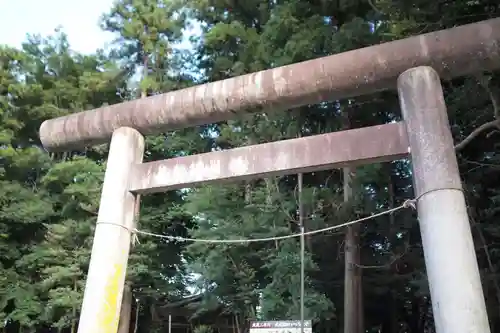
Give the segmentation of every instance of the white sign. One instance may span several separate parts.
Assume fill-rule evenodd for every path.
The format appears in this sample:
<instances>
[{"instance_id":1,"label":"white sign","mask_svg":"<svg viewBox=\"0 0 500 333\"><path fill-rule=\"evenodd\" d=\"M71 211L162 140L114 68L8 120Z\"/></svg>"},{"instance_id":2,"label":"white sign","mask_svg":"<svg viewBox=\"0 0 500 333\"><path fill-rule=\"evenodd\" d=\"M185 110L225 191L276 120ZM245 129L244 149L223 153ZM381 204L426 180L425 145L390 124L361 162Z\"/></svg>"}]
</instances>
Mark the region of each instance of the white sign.
<instances>
[{"instance_id":1,"label":"white sign","mask_svg":"<svg viewBox=\"0 0 500 333\"><path fill-rule=\"evenodd\" d=\"M250 327L250 333L301 333L301 320L290 320L288 321L259 321L251 322ZM304 333L312 333L312 320L304 320Z\"/></svg>"}]
</instances>

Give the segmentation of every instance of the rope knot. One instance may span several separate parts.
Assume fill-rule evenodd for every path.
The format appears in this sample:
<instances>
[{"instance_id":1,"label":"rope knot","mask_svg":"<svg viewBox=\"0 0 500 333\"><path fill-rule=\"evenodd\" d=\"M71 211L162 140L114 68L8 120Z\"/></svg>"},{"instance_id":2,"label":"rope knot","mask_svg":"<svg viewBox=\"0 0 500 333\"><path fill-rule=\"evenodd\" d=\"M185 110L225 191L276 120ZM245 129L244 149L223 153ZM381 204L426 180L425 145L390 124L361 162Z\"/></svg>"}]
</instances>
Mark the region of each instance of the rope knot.
<instances>
[{"instance_id":1,"label":"rope knot","mask_svg":"<svg viewBox=\"0 0 500 333\"><path fill-rule=\"evenodd\" d=\"M139 244L141 244L140 241L138 237L138 230L135 228L131 230L132 241L132 245Z\"/></svg>"},{"instance_id":2,"label":"rope knot","mask_svg":"<svg viewBox=\"0 0 500 333\"><path fill-rule=\"evenodd\" d=\"M402 204L403 208L411 208L416 210L416 199L408 199Z\"/></svg>"}]
</instances>

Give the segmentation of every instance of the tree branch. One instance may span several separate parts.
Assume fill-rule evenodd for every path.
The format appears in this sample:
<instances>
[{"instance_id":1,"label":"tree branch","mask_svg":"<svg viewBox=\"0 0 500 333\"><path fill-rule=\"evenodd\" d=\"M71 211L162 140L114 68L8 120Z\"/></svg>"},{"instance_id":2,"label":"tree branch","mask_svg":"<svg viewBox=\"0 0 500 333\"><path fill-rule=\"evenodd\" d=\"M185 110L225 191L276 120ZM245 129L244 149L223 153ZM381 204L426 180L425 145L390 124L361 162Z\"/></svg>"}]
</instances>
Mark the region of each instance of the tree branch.
<instances>
[{"instance_id":1,"label":"tree branch","mask_svg":"<svg viewBox=\"0 0 500 333\"><path fill-rule=\"evenodd\" d=\"M490 98L492 104L494 116L495 120L486 123L477 128L471 133L463 140L455 146L455 151L460 151L475 138L484 131L494 128L500 129L500 98L495 94L491 88L490 81L491 78L486 76L482 73L475 76L479 83L487 92Z\"/></svg>"},{"instance_id":2,"label":"tree branch","mask_svg":"<svg viewBox=\"0 0 500 333\"><path fill-rule=\"evenodd\" d=\"M486 123L482 125L477 128L472 132L463 140L455 146L455 150L458 151L462 150L462 149L480 134L484 131L494 128L499 128L500 126L500 119L497 119Z\"/></svg>"},{"instance_id":3,"label":"tree branch","mask_svg":"<svg viewBox=\"0 0 500 333\"><path fill-rule=\"evenodd\" d=\"M380 265L368 265L354 264L358 267L362 269L388 269L395 263L399 260L401 259L407 254L411 247L408 242L405 242L405 248L403 252L402 253L396 254L392 253L391 260L388 262L384 264Z\"/></svg>"},{"instance_id":4,"label":"tree branch","mask_svg":"<svg viewBox=\"0 0 500 333\"><path fill-rule=\"evenodd\" d=\"M499 119L500 115L500 101L499 97L495 94L491 88L490 81L491 78L487 77L483 74L482 73L476 76L476 77L478 81L481 85L487 92L489 96L492 103L494 114L495 119Z\"/></svg>"}]
</instances>

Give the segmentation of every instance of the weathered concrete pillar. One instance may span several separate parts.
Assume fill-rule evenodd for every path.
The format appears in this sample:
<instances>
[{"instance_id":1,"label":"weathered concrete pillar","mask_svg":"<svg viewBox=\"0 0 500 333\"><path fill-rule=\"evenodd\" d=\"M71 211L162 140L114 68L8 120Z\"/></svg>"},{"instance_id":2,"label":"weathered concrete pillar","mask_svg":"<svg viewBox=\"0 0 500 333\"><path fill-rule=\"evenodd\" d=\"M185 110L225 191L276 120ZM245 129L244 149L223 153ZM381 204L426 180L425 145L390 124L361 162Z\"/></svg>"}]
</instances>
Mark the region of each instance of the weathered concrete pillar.
<instances>
[{"instance_id":1,"label":"weathered concrete pillar","mask_svg":"<svg viewBox=\"0 0 500 333\"><path fill-rule=\"evenodd\" d=\"M142 162L144 150L144 140L141 134L132 128L123 127L115 130L112 136L107 165L102 192L90 263L79 324L78 333L113 333L117 332L127 266L131 241L131 231L135 225L136 206L138 198L128 191L132 165Z\"/></svg>"},{"instance_id":2,"label":"weathered concrete pillar","mask_svg":"<svg viewBox=\"0 0 500 333\"><path fill-rule=\"evenodd\" d=\"M399 76L398 83L399 99L408 134L412 159L415 194L418 199L417 207L435 323L437 333L489 333L490 331L484 298L474 246L451 133L442 89L438 73L430 67L417 67L406 71Z\"/></svg>"}]
</instances>

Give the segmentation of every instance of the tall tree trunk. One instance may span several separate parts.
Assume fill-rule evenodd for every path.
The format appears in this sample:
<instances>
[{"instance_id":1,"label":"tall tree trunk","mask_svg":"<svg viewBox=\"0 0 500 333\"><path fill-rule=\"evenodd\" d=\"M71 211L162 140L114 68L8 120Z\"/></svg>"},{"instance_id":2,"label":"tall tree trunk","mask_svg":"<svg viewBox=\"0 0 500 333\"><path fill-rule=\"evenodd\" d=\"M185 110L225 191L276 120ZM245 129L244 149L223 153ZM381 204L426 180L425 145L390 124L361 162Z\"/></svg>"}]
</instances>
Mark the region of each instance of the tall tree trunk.
<instances>
[{"instance_id":1,"label":"tall tree trunk","mask_svg":"<svg viewBox=\"0 0 500 333\"><path fill-rule=\"evenodd\" d=\"M400 329L399 328L399 318L397 292L391 288L390 289L389 295L390 299L390 309L391 309L388 313L390 317L390 321L391 323L389 333L398 333ZM395 205L395 196L394 185L392 177L392 167L390 163L386 163L385 168L387 177L388 197L388 209L393 209ZM394 237L396 233L396 225L395 214L389 214L389 222L390 224L388 237ZM391 264L390 269L393 275L394 276L398 274L397 269L397 260Z\"/></svg>"},{"instance_id":2,"label":"tall tree trunk","mask_svg":"<svg viewBox=\"0 0 500 333\"><path fill-rule=\"evenodd\" d=\"M133 333L137 333L138 329L139 316L140 312L140 303L138 299L136 299L136 303L135 320Z\"/></svg>"},{"instance_id":3,"label":"tall tree trunk","mask_svg":"<svg viewBox=\"0 0 500 333\"><path fill-rule=\"evenodd\" d=\"M273 188L273 183L272 179L268 178L266 178L265 181L267 193L266 202L267 207L269 208L273 206L273 198L272 194ZM278 240L275 240L274 243L275 249L279 251L279 247ZM273 227L276 228L276 224L273 218Z\"/></svg>"},{"instance_id":4,"label":"tall tree trunk","mask_svg":"<svg viewBox=\"0 0 500 333\"><path fill-rule=\"evenodd\" d=\"M475 228L484 252L489 272L491 276L491 280L493 285L498 306L497 305L497 309L500 319L500 286L498 282L497 275L497 271L494 264L486 238L484 234L481 226L476 221L474 212L469 209L469 214L471 225ZM486 295L489 293L485 292L485 294Z\"/></svg>"},{"instance_id":5,"label":"tall tree trunk","mask_svg":"<svg viewBox=\"0 0 500 333\"><path fill-rule=\"evenodd\" d=\"M364 333L364 317L362 293L362 273L360 265L360 224L354 224L347 227L345 238L345 276L344 299L344 333ZM343 168L343 181L344 203L351 201L353 194L352 183L355 176L355 170L348 168ZM344 110L342 122L344 130L348 130L351 126L351 122L348 113Z\"/></svg>"},{"instance_id":6,"label":"tall tree trunk","mask_svg":"<svg viewBox=\"0 0 500 333\"><path fill-rule=\"evenodd\" d=\"M76 316L77 318L77 310L76 306L73 306L72 313L72 317L71 324L70 333L75 333L76 331L76 327L77 321ZM75 278L73 282L73 291L76 292L78 288L77 283L77 279Z\"/></svg>"},{"instance_id":7,"label":"tall tree trunk","mask_svg":"<svg viewBox=\"0 0 500 333\"><path fill-rule=\"evenodd\" d=\"M146 54L143 58L143 67L142 76L142 80L144 80L147 78L148 74L149 57ZM147 96L147 89L143 88L145 89L141 89L141 98L146 98Z\"/></svg>"},{"instance_id":8,"label":"tall tree trunk","mask_svg":"<svg viewBox=\"0 0 500 333\"><path fill-rule=\"evenodd\" d=\"M355 224L347 227L345 238L345 276L344 299L344 333L363 333L363 316L362 291L362 274L360 266L360 253L359 238L360 224ZM344 202L348 202L352 196L352 189L351 184L353 176L350 168L343 168L344 188Z\"/></svg>"},{"instance_id":9,"label":"tall tree trunk","mask_svg":"<svg viewBox=\"0 0 500 333\"><path fill-rule=\"evenodd\" d=\"M236 328L238 333L242 333L241 327L240 325L240 321L238 317L238 315L234 315L235 322L236 324Z\"/></svg>"},{"instance_id":10,"label":"tall tree trunk","mask_svg":"<svg viewBox=\"0 0 500 333\"><path fill-rule=\"evenodd\" d=\"M118 329L118 333L129 333L130 329L131 314L132 304L132 290L127 283L124 288L122 304L121 309Z\"/></svg>"}]
</instances>

